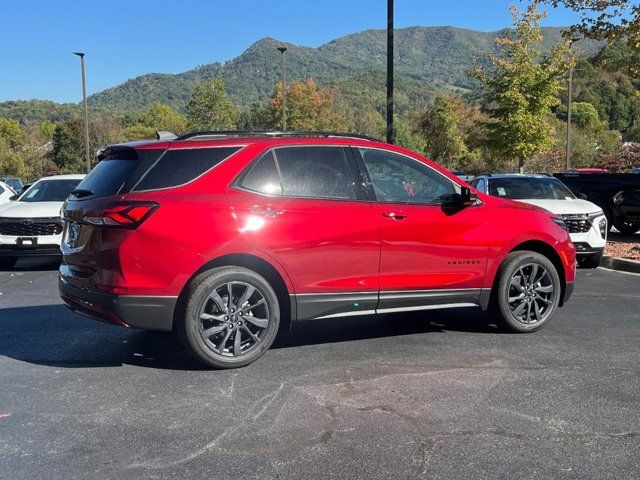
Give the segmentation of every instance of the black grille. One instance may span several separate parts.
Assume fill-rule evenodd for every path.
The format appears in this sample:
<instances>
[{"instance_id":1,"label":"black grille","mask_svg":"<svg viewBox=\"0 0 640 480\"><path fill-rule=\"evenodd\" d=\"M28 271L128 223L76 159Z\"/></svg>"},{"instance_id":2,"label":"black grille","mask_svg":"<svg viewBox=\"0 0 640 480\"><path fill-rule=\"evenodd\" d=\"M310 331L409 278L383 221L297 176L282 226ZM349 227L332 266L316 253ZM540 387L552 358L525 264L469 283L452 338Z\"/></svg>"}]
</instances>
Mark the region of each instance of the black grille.
<instances>
[{"instance_id":1,"label":"black grille","mask_svg":"<svg viewBox=\"0 0 640 480\"><path fill-rule=\"evenodd\" d=\"M563 219L568 228L570 233L585 233L590 230L592 225L590 220L584 217L568 216L564 216Z\"/></svg>"},{"instance_id":2,"label":"black grille","mask_svg":"<svg viewBox=\"0 0 640 480\"><path fill-rule=\"evenodd\" d=\"M58 235L62 233L63 227L58 219L37 218L28 220L20 219L7 221L7 220L0 220L0 234L11 236L37 236Z\"/></svg>"}]
</instances>

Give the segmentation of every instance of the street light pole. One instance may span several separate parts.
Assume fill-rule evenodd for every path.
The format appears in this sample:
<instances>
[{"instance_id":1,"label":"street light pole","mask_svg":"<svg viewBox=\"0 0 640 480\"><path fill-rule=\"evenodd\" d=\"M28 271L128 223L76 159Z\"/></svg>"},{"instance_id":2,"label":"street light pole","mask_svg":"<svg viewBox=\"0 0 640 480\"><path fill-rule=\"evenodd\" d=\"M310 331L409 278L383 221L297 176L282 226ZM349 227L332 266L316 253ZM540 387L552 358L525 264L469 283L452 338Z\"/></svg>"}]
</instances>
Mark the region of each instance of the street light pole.
<instances>
[{"instance_id":1,"label":"street light pole","mask_svg":"<svg viewBox=\"0 0 640 480\"><path fill-rule=\"evenodd\" d=\"M387 128L386 135L388 143L393 143L394 139L393 122L393 110L394 68L394 0L387 0L387 83L387 105L386 109L387 121Z\"/></svg>"},{"instance_id":2,"label":"street light pole","mask_svg":"<svg viewBox=\"0 0 640 480\"><path fill-rule=\"evenodd\" d=\"M84 134L85 144L86 164L86 168L88 174L91 169L91 160L89 140L88 112L87 106L86 87L85 62L85 52L73 52L74 54L80 57L81 61L82 82L83 98L84 122Z\"/></svg>"},{"instance_id":3,"label":"street light pole","mask_svg":"<svg viewBox=\"0 0 640 480\"><path fill-rule=\"evenodd\" d=\"M287 47L279 47L277 48L281 53L281 70L282 92L282 131L286 131L287 128L286 123L286 80L285 57L285 52L287 51Z\"/></svg>"},{"instance_id":4,"label":"street light pole","mask_svg":"<svg viewBox=\"0 0 640 480\"><path fill-rule=\"evenodd\" d=\"M565 153L565 163L566 171L569 171L571 167L571 139L572 117L572 108L573 86L574 59L572 59L569 70L568 82L567 123L566 148ZM570 48L573 53L573 44L582 38L578 36L573 36L570 41Z\"/></svg>"}]
</instances>

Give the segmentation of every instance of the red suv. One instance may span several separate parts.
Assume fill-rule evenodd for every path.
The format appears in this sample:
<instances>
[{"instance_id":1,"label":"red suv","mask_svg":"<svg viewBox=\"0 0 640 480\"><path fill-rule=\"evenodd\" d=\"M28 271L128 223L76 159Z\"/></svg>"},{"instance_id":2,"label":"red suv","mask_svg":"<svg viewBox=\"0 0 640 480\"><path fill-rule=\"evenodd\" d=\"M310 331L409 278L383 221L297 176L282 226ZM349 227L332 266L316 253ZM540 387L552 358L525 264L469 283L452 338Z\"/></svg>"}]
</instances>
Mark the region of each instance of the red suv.
<instances>
[{"instance_id":1,"label":"red suv","mask_svg":"<svg viewBox=\"0 0 640 480\"><path fill-rule=\"evenodd\" d=\"M63 301L77 313L117 325L179 332L186 348L200 361L218 368L245 366L260 357L271 345L280 326L300 320L454 307L481 307L514 332L529 332L541 328L572 293L575 270L575 250L560 217L536 207L477 193L451 173L414 152L370 139L340 134L211 132L166 139L109 146L99 154L99 163L71 195L64 206L63 262L60 268L59 287Z\"/></svg>"}]
</instances>

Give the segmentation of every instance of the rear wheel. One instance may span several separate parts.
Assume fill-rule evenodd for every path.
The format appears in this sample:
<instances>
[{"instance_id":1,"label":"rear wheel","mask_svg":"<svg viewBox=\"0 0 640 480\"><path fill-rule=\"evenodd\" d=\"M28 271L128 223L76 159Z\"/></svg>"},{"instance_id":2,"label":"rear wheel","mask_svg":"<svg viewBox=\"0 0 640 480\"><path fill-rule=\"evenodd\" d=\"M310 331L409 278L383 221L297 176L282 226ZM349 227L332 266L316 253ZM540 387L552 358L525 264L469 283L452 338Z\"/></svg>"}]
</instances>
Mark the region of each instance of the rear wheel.
<instances>
[{"instance_id":1,"label":"rear wheel","mask_svg":"<svg viewBox=\"0 0 640 480\"><path fill-rule=\"evenodd\" d=\"M532 332L540 329L551 319L559 304L561 292L561 282L556 268L548 258L536 252L528 251L515 251L506 256L497 274L494 289L490 311L499 323L514 332Z\"/></svg>"},{"instance_id":2,"label":"rear wheel","mask_svg":"<svg viewBox=\"0 0 640 480\"><path fill-rule=\"evenodd\" d=\"M14 267L17 262L17 258L0 258L0 269L10 269Z\"/></svg>"},{"instance_id":3,"label":"rear wheel","mask_svg":"<svg viewBox=\"0 0 640 480\"><path fill-rule=\"evenodd\" d=\"M577 261L580 268L587 268L591 269L598 268L602 262L603 256L603 252L599 252L599 253L591 255L577 255Z\"/></svg>"},{"instance_id":4,"label":"rear wheel","mask_svg":"<svg viewBox=\"0 0 640 480\"><path fill-rule=\"evenodd\" d=\"M280 309L275 291L265 279L254 271L240 267L220 267L200 275L193 281L183 317L178 320L178 332L185 347L195 358L207 365L216 368L233 368L247 365L258 359L272 344L278 331L280 319Z\"/></svg>"}]
</instances>

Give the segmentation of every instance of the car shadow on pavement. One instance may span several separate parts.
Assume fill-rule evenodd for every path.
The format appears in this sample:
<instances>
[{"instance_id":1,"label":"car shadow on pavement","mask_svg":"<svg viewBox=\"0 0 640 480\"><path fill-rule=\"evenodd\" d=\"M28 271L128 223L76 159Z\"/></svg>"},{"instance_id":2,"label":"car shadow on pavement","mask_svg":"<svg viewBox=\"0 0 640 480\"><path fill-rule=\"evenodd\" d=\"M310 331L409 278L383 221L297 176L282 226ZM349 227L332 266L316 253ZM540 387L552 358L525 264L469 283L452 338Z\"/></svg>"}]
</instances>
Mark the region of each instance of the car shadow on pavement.
<instances>
[{"instance_id":1,"label":"car shadow on pavement","mask_svg":"<svg viewBox=\"0 0 640 480\"><path fill-rule=\"evenodd\" d=\"M150 368L174 370L205 370L203 366L189 356L174 333L126 329L83 318L71 312L62 305L45 305L0 309L0 355L28 363L65 368L88 368L132 365ZM454 331L481 333L500 333L499 329L488 322L485 315L477 309L462 308L449 310L362 317L346 317L297 323L291 332L284 331L279 334L272 348L276 349L362 340L385 337Z\"/></svg>"},{"instance_id":2,"label":"car shadow on pavement","mask_svg":"<svg viewBox=\"0 0 640 480\"><path fill-rule=\"evenodd\" d=\"M10 268L0 268L0 272L27 271L53 271L58 270L60 263L60 259L55 258L43 257L39 258L36 257L32 258L20 258L14 267Z\"/></svg>"}]
</instances>

